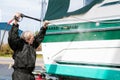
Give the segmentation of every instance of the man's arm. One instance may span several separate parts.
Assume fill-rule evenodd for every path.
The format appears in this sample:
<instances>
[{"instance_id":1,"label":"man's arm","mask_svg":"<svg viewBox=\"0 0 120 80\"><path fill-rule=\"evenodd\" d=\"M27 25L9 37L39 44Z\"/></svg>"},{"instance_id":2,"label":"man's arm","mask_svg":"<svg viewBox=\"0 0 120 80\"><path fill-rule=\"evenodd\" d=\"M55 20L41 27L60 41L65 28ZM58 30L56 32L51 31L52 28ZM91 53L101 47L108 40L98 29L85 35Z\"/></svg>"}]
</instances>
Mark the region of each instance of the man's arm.
<instances>
[{"instance_id":1,"label":"man's arm","mask_svg":"<svg viewBox=\"0 0 120 80\"><path fill-rule=\"evenodd\" d=\"M10 46L13 50L16 50L19 42L20 40L20 36L19 38L18 31L19 27L18 22L15 18L11 29L11 31L10 29L8 36L9 34L8 38L8 42ZM20 13L19 15L17 12L15 16L19 18Z\"/></svg>"},{"instance_id":2,"label":"man's arm","mask_svg":"<svg viewBox=\"0 0 120 80\"><path fill-rule=\"evenodd\" d=\"M35 39L33 43L33 47L36 49L40 44L43 40L46 33L47 27L47 25L50 23L47 21L45 21L43 27L42 26L39 32L35 37Z\"/></svg>"}]
</instances>

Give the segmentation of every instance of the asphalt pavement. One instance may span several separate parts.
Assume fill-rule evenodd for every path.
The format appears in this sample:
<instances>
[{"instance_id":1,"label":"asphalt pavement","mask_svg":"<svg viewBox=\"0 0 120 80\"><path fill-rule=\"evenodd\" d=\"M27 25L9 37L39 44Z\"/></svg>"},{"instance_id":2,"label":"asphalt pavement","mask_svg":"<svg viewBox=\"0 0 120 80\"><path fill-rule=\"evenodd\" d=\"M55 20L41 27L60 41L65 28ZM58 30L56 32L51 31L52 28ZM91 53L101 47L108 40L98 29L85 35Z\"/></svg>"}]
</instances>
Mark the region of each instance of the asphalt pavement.
<instances>
[{"instance_id":1,"label":"asphalt pavement","mask_svg":"<svg viewBox=\"0 0 120 80\"><path fill-rule=\"evenodd\" d=\"M11 58L13 57L0 57L0 64L7 64L12 65L14 62L15 61ZM36 66L44 66L43 59L44 58L37 58L36 61Z\"/></svg>"}]
</instances>

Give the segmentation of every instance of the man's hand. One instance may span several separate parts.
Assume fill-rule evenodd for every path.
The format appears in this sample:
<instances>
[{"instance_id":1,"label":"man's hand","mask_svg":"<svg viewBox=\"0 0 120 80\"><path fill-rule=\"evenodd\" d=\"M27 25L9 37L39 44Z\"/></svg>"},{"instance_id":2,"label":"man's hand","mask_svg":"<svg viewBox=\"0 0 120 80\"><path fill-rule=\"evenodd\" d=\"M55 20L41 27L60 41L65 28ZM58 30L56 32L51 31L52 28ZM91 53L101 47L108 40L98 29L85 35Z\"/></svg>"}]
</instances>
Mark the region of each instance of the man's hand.
<instances>
[{"instance_id":1,"label":"man's hand","mask_svg":"<svg viewBox=\"0 0 120 80\"><path fill-rule=\"evenodd\" d=\"M21 13L17 12L16 14L15 12L14 19L14 24L17 24L19 21L21 17Z\"/></svg>"},{"instance_id":2,"label":"man's hand","mask_svg":"<svg viewBox=\"0 0 120 80\"><path fill-rule=\"evenodd\" d=\"M46 20L47 21L44 21L43 27L46 28L50 22Z\"/></svg>"}]
</instances>

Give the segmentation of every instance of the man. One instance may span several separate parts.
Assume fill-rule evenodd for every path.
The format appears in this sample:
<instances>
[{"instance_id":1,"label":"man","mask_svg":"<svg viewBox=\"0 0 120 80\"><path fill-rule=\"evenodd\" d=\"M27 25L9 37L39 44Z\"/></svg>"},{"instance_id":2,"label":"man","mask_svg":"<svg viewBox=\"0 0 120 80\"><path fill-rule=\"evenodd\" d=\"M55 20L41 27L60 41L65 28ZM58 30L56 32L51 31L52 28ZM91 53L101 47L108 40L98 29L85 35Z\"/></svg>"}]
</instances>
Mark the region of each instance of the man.
<instances>
[{"instance_id":1,"label":"man","mask_svg":"<svg viewBox=\"0 0 120 80\"><path fill-rule=\"evenodd\" d=\"M42 26L39 32L35 37L32 32L28 31L22 33L21 37L18 36L18 32L19 26L18 22L21 16L21 14L20 13L16 13L15 15L13 24L11 30L9 32L8 42L11 48L14 52L13 56L14 62L14 63L13 67L14 71L12 75L12 80L35 80L35 78L33 74L32 73L33 69L34 71L36 58L36 53L35 49L37 48L44 38L47 28L47 24L48 26L49 22L44 22L43 28Z\"/></svg>"}]
</instances>

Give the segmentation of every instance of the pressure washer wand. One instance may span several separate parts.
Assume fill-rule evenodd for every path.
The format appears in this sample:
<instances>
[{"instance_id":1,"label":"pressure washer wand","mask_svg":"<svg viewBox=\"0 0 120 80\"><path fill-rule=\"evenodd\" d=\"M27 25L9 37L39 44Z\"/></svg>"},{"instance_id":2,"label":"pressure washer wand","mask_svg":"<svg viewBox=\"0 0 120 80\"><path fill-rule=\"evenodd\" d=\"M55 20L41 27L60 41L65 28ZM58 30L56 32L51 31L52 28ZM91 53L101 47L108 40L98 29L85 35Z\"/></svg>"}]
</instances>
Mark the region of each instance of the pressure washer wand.
<instances>
[{"instance_id":1,"label":"pressure washer wand","mask_svg":"<svg viewBox=\"0 0 120 80\"><path fill-rule=\"evenodd\" d=\"M25 17L31 19L38 21L42 22L41 21L40 19L39 19L28 16L21 13L21 17Z\"/></svg>"}]
</instances>

